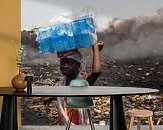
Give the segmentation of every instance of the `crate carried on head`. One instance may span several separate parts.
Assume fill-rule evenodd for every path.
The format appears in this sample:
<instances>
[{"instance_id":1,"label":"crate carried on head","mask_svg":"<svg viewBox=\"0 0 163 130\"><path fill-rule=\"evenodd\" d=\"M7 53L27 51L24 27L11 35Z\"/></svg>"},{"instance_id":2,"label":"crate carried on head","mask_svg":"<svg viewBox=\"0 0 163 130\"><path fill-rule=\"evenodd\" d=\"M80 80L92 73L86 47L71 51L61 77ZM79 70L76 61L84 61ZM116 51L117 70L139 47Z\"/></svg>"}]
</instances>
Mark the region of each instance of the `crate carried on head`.
<instances>
[{"instance_id":1,"label":"crate carried on head","mask_svg":"<svg viewBox=\"0 0 163 130\"><path fill-rule=\"evenodd\" d=\"M59 24L53 25L46 27L42 27L35 30L37 36L36 40L37 40L39 46L39 50L41 54L49 54L53 53L62 52L74 49L90 47L97 41L96 28L96 24L95 26L94 19L90 16L88 14L77 19L72 19L74 20L65 23L61 23Z\"/></svg>"}]
</instances>

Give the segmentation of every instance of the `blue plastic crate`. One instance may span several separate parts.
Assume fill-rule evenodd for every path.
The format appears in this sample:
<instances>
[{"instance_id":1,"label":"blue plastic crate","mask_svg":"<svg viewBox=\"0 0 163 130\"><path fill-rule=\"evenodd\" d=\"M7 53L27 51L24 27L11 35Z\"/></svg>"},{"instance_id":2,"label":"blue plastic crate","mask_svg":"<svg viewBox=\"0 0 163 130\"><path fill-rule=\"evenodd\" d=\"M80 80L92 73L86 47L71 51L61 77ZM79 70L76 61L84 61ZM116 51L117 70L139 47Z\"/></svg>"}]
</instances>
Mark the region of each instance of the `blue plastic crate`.
<instances>
[{"instance_id":1,"label":"blue plastic crate","mask_svg":"<svg viewBox=\"0 0 163 130\"><path fill-rule=\"evenodd\" d=\"M96 27L92 18L83 18L85 19L76 20L72 22L68 23L64 23L53 26L45 27L40 28L36 30L37 39L36 39L38 43L40 52L42 54L47 54L61 52L67 51L73 49L82 48L91 47L96 40L97 35L96 34Z\"/></svg>"}]
</instances>

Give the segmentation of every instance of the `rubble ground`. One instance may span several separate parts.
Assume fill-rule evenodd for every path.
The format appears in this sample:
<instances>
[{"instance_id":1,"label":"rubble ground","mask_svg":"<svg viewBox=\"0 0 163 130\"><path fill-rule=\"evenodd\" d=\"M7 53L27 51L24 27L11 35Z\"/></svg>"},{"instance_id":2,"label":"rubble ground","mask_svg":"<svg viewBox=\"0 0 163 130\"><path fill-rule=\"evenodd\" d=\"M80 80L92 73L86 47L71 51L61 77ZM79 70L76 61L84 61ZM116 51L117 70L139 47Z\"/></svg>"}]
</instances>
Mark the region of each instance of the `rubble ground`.
<instances>
[{"instance_id":1,"label":"rubble ground","mask_svg":"<svg viewBox=\"0 0 163 130\"><path fill-rule=\"evenodd\" d=\"M159 93L143 95L125 96L124 101L127 123L129 122L129 118L127 114L127 110L132 109L148 109L154 112L153 120L155 125L163 125L163 91L162 93L163 87L163 60L153 59L147 59L130 61L121 62L123 61L110 61L107 59L102 59L102 72L100 76L94 85L109 86L121 86L142 87L155 88L160 90ZM58 113L57 104L56 100L52 100L49 104L45 105L45 101L48 101L50 97L48 98L39 97L25 98L24 96L22 103L22 124L25 125L53 125L57 124L57 119ZM56 65L50 64L39 64L30 66L33 72L34 76L34 80L33 85L53 85L59 79L61 75L59 69ZM109 122L109 118L110 102L109 97L95 97L94 99L96 107L90 111L93 116L94 123L99 124L100 121L104 121ZM140 122L143 124L148 124L147 120L144 119ZM87 72L90 73L90 68L88 64Z\"/></svg>"}]
</instances>

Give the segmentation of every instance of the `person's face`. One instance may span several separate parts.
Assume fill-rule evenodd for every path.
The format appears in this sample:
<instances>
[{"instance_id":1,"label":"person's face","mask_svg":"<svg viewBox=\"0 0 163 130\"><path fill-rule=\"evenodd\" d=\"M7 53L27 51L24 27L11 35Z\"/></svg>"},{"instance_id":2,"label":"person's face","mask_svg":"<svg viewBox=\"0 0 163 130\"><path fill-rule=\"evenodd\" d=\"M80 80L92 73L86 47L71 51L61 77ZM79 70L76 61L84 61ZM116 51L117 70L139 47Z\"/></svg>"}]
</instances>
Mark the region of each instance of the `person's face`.
<instances>
[{"instance_id":1,"label":"person's face","mask_svg":"<svg viewBox=\"0 0 163 130\"><path fill-rule=\"evenodd\" d=\"M60 69L63 75L69 77L67 76L72 76L77 73L78 73L80 65L81 64L76 61L72 59L68 58L64 58L60 60Z\"/></svg>"}]
</instances>

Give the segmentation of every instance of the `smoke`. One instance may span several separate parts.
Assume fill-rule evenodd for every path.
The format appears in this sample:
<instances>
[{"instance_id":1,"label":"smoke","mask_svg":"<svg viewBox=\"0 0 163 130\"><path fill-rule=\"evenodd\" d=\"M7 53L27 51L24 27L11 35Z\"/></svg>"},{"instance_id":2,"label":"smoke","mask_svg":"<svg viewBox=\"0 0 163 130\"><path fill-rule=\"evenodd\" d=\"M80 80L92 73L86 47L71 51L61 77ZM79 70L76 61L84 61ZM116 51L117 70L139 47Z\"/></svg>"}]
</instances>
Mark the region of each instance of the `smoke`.
<instances>
[{"instance_id":1,"label":"smoke","mask_svg":"<svg viewBox=\"0 0 163 130\"><path fill-rule=\"evenodd\" d=\"M159 8L153 16L144 16L136 17L129 19L125 19L115 18L111 20L109 18L107 26L108 27L98 32L98 40L103 40L105 45L104 46L102 53L103 58L107 58L113 60L131 60L139 58L158 57L162 57L163 55L163 8ZM24 31L22 35L23 43L25 44L30 43L28 50L29 61L27 62L38 63L48 62L53 63L58 61L53 60L58 58L54 56L56 55L44 57L39 55L38 50L36 42L31 39L36 39L34 38L30 38L34 35L29 35L29 32L25 31ZM90 55L90 49L89 51L87 49L84 53L84 57L89 57L87 56ZM85 62L89 62L86 59ZM23 38L23 34L25 35ZM89 54L87 53L85 52L89 52Z\"/></svg>"},{"instance_id":2,"label":"smoke","mask_svg":"<svg viewBox=\"0 0 163 130\"><path fill-rule=\"evenodd\" d=\"M138 58L143 58L159 56L163 56L163 8L159 9L158 9L155 15L151 16L137 17L129 19L125 19L115 18L110 22L109 23L107 28L103 32L99 32L99 38L105 42L105 48L103 51L104 56L106 56L111 59L128 60L130 60Z\"/></svg>"},{"instance_id":3,"label":"smoke","mask_svg":"<svg viewBox=\"0 0 163 130\"><path fill-rule=\"evenodd\" d=\"M58 59L56 54L46 55L41 55L39 52L39 47L37 42L36 41L36 36L34 32L32 31L27 31L23 30L21 33L21 41L22 45L26 46L25 47L25 50L27 54L26 57L25 64L31 64L29 65L36 64L45 64L49 65L50 64L54 64L58 63Z\"/></svg>"}]
</instances>

